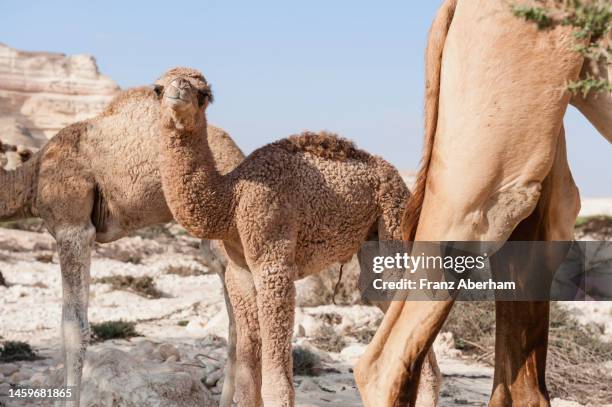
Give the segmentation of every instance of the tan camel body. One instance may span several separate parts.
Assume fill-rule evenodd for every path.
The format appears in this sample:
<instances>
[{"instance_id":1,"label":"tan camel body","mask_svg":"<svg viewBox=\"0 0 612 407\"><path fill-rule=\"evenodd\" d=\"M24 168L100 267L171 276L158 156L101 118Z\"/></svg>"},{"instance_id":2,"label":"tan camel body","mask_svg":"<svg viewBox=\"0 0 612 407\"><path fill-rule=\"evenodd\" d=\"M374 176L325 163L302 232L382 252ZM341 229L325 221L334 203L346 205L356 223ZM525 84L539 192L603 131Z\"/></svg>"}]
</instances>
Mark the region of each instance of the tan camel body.
<instances>
[{"instance_id":1,"label":"tan camel body","mask_svg":"<svg viewBox=\"0 0 612 407\"><path fill-rule=\"evenodd\" d=\"M505 0L447 0L438 12L430 32L426 65L426 118L425 152L416 187L408 204L403 225L405 238L419 241L538 240L571 240L574 222L580 206L578 193L567 164L562 120L570 99L567 83L578 78L583 62L582 57L573 51L575 43L568 26L539 31L535 25L515 18ZM453 305L451 301L437 302L392 302L379 329L354 371L366 407L413 406L421 362ZM497 302L496 362L490 406L550 406L545 383L545 371L549 306L547 302ZM582 100L581 112L610 140L611 119L609 109L602 108L601 100L610 101L610 94Z\"/></svg>"},{"instance_id":2,"label":"tan camel body","mask_svg":"<svg viewBox=\"0 0 612 407\"><path fill-rule=\"evenodd\" d=\"M162 137L161 164L162 182L167 201L176 219L193 234L201 238L222 240L230 262L226 275L226 283L236 319L237 352L236 390L239 406L293 407L295 397L292 379L291 340L293 328L295 295L294 281L321 270L335 262L346 263L367 238L377 233L379 239L399 239L401 215L404 203L409 193L398 172L383 160L356 149L351 143L326 133L307 133L278 141L257 150L232 172L221 176L214 167L207 139L205 110L211 98L210 90L204 78L199 72L186 68L176 68L166 73L158 88L162 109ZM438 388L429 390L427 398L434 406ZM435 379L423 385L433 386L439 382Z\"/></svg>"},{"instance_id":3,"label":"tan camel body","mask_svg":"<svg viewBox=\"0 0 612 407\"><path fill-rule=\"evenodd\" d=\"M164 198L158 166L159 148L159 101L151 88L137 88L125 91L116 97L100 116L68 126L51 139L33 158L14 171L0 171L0 219L14 219L33 216L41 217L49 231L57 240L63 283L63 310L62 327L67 386L77 386L77 402L68 403L77 407L83 360L89 336L87 312L89 285L90 255L93 242L108 242L116 240L146 226L168 222L173 219ZM211 126L209 130L210 141L216 167L223 173L231 171L245 156L224 131ZM223 391L231 400L231 388Z\"/></svg>"}]
</instances>

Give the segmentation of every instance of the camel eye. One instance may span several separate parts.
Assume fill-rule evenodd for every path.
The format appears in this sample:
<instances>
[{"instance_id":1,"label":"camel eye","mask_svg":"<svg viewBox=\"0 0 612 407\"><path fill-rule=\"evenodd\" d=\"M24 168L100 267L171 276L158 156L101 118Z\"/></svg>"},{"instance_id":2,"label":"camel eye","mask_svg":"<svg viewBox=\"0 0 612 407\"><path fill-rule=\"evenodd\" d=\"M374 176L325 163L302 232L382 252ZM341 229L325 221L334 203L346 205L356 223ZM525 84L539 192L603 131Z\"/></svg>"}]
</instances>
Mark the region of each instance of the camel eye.
<instances>
[{"instance_id":1,"label":"camel eye","mask_svg":"<svg viewBox=\"0 0 612 407\"><path fill-rule=\"evenodd\" d=\"M198 102L199 106L200 106L204 105L208 97L208 93L207 93L203 91L198 91L197 98L198 96Z\"/></svg>"},{"instance_id":2,"label":"camel eye","mask_svg":"<svg viewBox=\"0 0 612 407\"><path fill-rule=\"evenodd\" d=\"M158 97L162 97L161 96L163 92L164 87L160 85L155 85L153 89L155 93Z\"/></svg>"}]
</instances>

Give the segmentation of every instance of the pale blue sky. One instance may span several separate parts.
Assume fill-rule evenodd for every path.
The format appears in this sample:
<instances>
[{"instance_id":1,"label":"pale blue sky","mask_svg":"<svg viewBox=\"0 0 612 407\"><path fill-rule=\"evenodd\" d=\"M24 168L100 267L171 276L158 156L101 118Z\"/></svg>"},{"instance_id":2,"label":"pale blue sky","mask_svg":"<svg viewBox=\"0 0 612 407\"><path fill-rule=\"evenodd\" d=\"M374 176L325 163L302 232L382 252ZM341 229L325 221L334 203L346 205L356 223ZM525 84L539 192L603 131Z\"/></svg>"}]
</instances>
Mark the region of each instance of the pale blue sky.
<instances>
[{"instance_id":1,"label":"pale blue sky","mask_svg":"<svg viewBox=\"0 0 612 407\"><path fill-rule=\"evenodd\" d=\"M360 147L383 156L401 169L416 169L421 154L422 132L423 60L427 31L439 1L405 1L312 0L307 2L281 0L239 1L221 0L181 2L107 1L4 1L0 1L0 41L19 49L93 54L97 59L101 70L124 87L150 83L170 66L185 65L201 69L213 85L217 102L209 110L210 121L227 129L246 152L273 140L307 129L328 129L356 141ZM570 164L583 196L612 196L611 147L580 114L571 109L566 118Z\"/></svg>"}]
</instances>

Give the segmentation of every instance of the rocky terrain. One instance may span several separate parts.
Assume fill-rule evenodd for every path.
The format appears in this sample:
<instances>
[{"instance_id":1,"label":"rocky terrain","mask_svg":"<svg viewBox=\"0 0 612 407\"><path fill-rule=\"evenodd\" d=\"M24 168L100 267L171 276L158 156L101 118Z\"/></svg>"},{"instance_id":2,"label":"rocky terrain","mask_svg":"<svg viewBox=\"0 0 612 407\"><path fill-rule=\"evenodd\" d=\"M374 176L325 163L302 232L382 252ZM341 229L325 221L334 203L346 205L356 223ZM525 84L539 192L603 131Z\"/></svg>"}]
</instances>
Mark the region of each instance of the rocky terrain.
<instances>
[{"instance_id":1,"label":"rocky terrain","mask_svg":"<svg viewBox=\"0 0 612 407\"><path fill-rule=\"evenodd\" d=\"M198 242L174 224L146 230L112 244L96 245L92 268L92 279L89 316L92 323L121 320L134 322L138 337L97 342L90 346L84 372L83 396L84 406L214 406L221 391L227 332L227 320L220 281L217 275L210 272L207 259L202 257ZM60 322L61 308L61 289L60 274L54 240L34 222L19 226L28 230L0 229L0 341L23 341L30 344L39 357L35 360L0 363L0 401L12 385L51 386L61 384ZM298 283L298 305L294 334L294 354L298 372L295 381L299 407L361 406L352 376L352 367L374 333L382 315L377 308L358 304L359 295L355 290L357 266L354 262L345 267L342 286L336 297L337 305L331 305L333 288L338 276L338 267L333 267L321 275ZM441 406L486 406L492 382L492 368L463 354L451 333L442 333L435 345L444 379ZM577 303L569 305L585 324L596 324L603 335L610 338L612 303ZM142 290L130 285L127 278L151 277L151 284ZM576 407L582 405L572 401L556 399L553 406ZM4 399L7 406L34 405L15 402Z\"/></svg>"},{"instance_id":2,"label":"rocky terrain","mask_svg":"<svg viewBox=\"0 0 612 407\"><path fill-rule=\"evenodd\" d=\"M0 42L0 137L5 143L33 147L39 147L59 130L69 124L95 115L101 111L119 89L118 85L111 79L101 74L94 58L88 55L79 55L69 56L59 53L19 51Z\"/></svg>"},{"instance_id":3,"label":"rocky terrain","mask_svg":"<svg viewBox=\"0 0 612 407\"><path fill-rule=\"evenodd\" d=\"M96 245L93 259L89 317L93 324L121 320L133 324L138 336L125 339L97 340L90 346L84 371L83 398L85 407L215 406L222 387L228 321L219 277L210 270L209 259L203 256L198 242L174 224L149 229L111 244ZM61 279L54 241L35 220L0 228L0 346L7 341L21 341L30 344L37 356L31 360L0 361L0 406L52 405L48 403L18 402L6 399L7 391L14 385L59 386L62 379L60 326L61 310ZM297 368L295 380L298 407L362 406L352 376L352 367L373 335L383 315L377 308L361 304L356 285L358 268L354 261L345 266L341 283L332 306L333 291L339 275L339 266L297 283L297 311L294 329L294 355ZM100 73L94 58L84 55L69 56L54 53L18 51L0 43L0 138L12 148L0 150L0 166L12 168L19 164L23 154L23 146L37 148L64 126L97 114L118 90L117 84ZM493 370L485 361L466 350L464 339L449 331L438 336L435 347L444 378L440 406L486 406L491 388ZM606 342L612 341L612 303L562 303L594 335ZM583 200L581 216L612 215L611 199ZM610 222L605 217L603 228L592 231L592 221L577 231L579 239L600 240L612 236ZM612 401L597 404L579 403L566 397L553 400L553 407L612 406ZM612 376L612 354L605 357L603 382ZM408 184L414 179L414 172L403 172Z\"/></svg>"}]
</instances>

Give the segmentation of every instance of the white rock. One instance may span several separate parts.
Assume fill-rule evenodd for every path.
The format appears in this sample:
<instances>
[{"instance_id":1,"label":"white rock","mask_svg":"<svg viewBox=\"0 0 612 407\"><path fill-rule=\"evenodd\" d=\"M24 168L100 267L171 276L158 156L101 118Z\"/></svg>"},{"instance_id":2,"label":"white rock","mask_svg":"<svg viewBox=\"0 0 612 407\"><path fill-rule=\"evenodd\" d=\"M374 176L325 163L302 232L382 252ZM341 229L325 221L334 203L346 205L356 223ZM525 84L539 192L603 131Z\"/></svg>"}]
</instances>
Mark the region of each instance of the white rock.
<instances>
[{"instance_id":1,"label":"white rock","mask_svg":"<svg viewBox=\"0 0 612 407\"><path fill-rule=\"evenodd\" d=\"M306 332L304 327L300 324L295 324L294 327L293 335L292 337L294 340L298 338L302 338L306 336Z\"/></svg>"},{"instance_id":2,"label":"white rock","mask_svg":"<svg viewBox=\"0 0 612 407\"><path fill-rule=\"evenodd\" d=\"M321 389L319 385L312 379L308 377L304 377L306 378L303 378L300 384L299 388L301 392L319 392Z\"/></svg>"},{"instance_id":3,"label":"white rock","mask_svg":"<svg viewBox=\"0 0 612 407\"><path fill-rule=\"evenodd\" d=\"M20 373L24 379L29 379L34 373L33 369L24 367L20 369Z\"/></svg>"},{"instance_id":4,"label":"white rock","mask_svg":"<svg viewBox=\"0 0 612 407\"><path fill-rule=\"evenodd\" d=\"M100 74L94 57L86 55L67 56L63 54L46 52L22 52L0 43L0 118L0 127L3 131L3 140L12 144L21 144L39 148L44 141L52 136L60 129L71 123L92 117L101 112L119 89L118 85L111 79Z\"/></svg>"},{"instance_id":5,"label":"white rock","mask_svg":"<svg viewBox=\"0 0 612 407\"><path fill-rule=\"evenodd\" d=\"M29 380L33 387L34 386L40 386L45 382L47 374L46 376L43 372L38 372L33 375L32 376Z\"/></svg>"},{"instance_id":6,"label":"white rock","mask_svg":"<svg viewBox=\"0 0 612 407\"><path fill-rule=\"evenodd\" d=\"M301 320L299 324L302 328L303 332L303 336L308 337L318 337L323 336L329 333L329 326L325 324L322 320L314 317L308 314L303 313L301 317ZM295 323L294 325L294 332L295 330Z\"/></svg>"},{"instance_id":7,"label":"white rock","mask_svg":"<svg viewBox=\"0 0 612 407\"><path fill-rule=\"evenodd\" d=\"M366 345L362 344L352 344L343 349L340 353L341 357L346 360L353 360L357 359L362 356L365 351L366 347Z\"/></svg>"},{"instance_id":8,"label":"white rock","mask_svg":"<svg viewBox=\"0 0 612 407\"><path fill-rule=\"evenodd\" d=\"M460 357L461 351L455 348L455 343L453 335L451 332L441 332L436 338L433 345L434 351L439 357L449 357L453 358L456 357Z\"/></svg>"},{"instance_id":9,"label":"white rock","mask_svg":"<svg viewBox=\"0 0 612 407\"><path fill-rule=\"evenodd\" d=\"M10 376L19 370L19 368L16 364L10 363L6 363L4 364L0 363L0 374L1 374L5 376Z\"/></svg>"},{"instance_id":10,"label":"white rock","mask_svg":"<svg viewBox=\"0 0 612 407\"><path fill-rule=\"evenodd\" d=\"M228 330L229 322L228 315L225 309L221 309L214 317L209 320L204 329L204 335L215 335L219 337L223 338L227 340L228 336Z\"/></svg>"},{"instance_id":11,"label":"white rock","mask_svg":"<svg viewBox=\"0 0 612 407\"><path fill-rule=\"evenodd\" d=\"M577 402L573 401L565 400L558 398L554 398L551 402L551 406L554 407L583 407L583 405Z\"/></svg>"},{"instance_id":12,"label":"white rock","mask_svg":"<svg viewBox=\"0 0 612 407\"><path fill-rule=\"evenodd\" d=\"M168 407L172 406L191 407L209 407L217 406L210 393L201 383L198 376L192 374L189 369L178 364L164 364L136 359L126 352L113 348L104 348L96 352L88 352L87 360L85 364L83 374L82 405L90 407L110 407L119 405L123 407Z\"/></svg>"},{"instance_id":13,"label":"white rock","mask_svg":"<svg viewBox=\"0 0 612 407\"><path fill-rule=\"evenodd\" d=\"M205 380L206 386L211 387L215 386L218 381L220 380L223 375L223 371L222 369L218 369L207 376Z\"/></svg>"},{"instance_id":14,"label":"white rock","mask_svg":"<svg viewBox=\"0 0 612 407\"><path fill-rule=\"evenodd\" d=\"M20 384L27 379L20 371L17 371L10 376L9 381L14 384Z\"/></svg>"},{"instance_id":15,"label":"white rock","mask_svg":"<svg viewBox=\"0 0 612 407\"><path fill-rule=\"evenodd\" d=\"M164 361L170 363L178 362L180 360L179 357L175 356L176 355L171 355Z\"/></svg>"},{"instance_id":16,"label":"white rock","mask_svg":"<svg viewBox=\"0 0 612 407\"><path fill-rule=\"evenodd\" d=\"M163 343L157 347L156 351L160 356L162 360L166 361L171 357L173 357L174 361L179 361L180 359L180 353L177 348L173 345L169 343Z\"/></svg>"}]
</instances>

